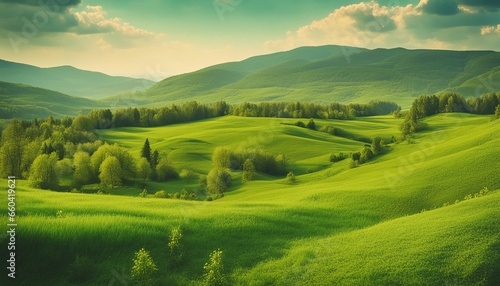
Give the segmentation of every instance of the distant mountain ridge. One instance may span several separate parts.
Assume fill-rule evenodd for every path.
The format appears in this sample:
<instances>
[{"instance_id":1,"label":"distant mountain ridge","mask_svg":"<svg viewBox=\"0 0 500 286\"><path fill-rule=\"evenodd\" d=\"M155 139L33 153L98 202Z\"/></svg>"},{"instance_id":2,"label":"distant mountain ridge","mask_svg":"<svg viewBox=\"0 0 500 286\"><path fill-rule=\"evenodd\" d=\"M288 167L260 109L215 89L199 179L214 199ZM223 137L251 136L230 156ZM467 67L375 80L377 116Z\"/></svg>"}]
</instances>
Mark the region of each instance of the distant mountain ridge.
<instances>
[{"instance_id":1,"label":"distant mountain ridge","mask_svg":"<svg viewBox=\"0 0 500 286\"><path fill-rule=\"evenodd\" d=\"M51 115L60 118L64 116L76 116L81 113L86 114L92 109L105 107L98 102L90 99L66 95L55 91L31 86L27 85L4 82L0 81L0 119L9 119L14 118L31 120L33 117L46 118Z\"/></svg>"},{"instance_id":2,"label":"distant mountain ridge","mask_svg":"<svg viewBox=\"0 0 500 286\"><path fill-rule=\"evenodd\" d=\"M289 51L253 57L242 61L219 64L193 72L167 78L155 84L139 96L132 94L111 97L103 100L136 102L142 104L174 103L195 100L202 102L214 102L221 99L233 104L245 102L276 101L309 101L317 103L339 102L344 103L366 103L372 100L391 100L407 108L418 95L452 91L461 93L466 97L475 96L500 89L495 83L500 82L500 53L491 51L408 50L403 48L385 49L368 49L337 46L320 46L318 47L302 47Z\"/></svg>"},{"instance_id":3,"label":"distant mountain ridge","mask_svg":"<svg viewBox=\"0 0 500 286\"><path fill-rule=\"evenodd\" d=\"M119 76L111 76L103 73L83 70L70 66L62 66L46 68L42 68L30 65L0 60L0 81L25 84L53 90L70 95L97 99L96 98L127 92L144 90L154 84L152 80L134 78Z\"/></svg>"}]
</instances>

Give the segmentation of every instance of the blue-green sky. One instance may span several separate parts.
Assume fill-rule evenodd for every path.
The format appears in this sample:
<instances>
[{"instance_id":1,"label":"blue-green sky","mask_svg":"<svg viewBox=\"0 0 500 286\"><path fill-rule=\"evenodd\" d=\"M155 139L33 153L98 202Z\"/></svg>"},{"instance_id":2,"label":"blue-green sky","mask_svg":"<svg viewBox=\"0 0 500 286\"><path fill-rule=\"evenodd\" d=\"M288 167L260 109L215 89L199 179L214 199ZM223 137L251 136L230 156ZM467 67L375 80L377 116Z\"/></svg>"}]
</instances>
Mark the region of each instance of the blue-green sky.
<instances>
[{"instance_id":1,"label":"blue-green sky","mask_svg":"<svg viewBox=\"0 0 500 286\"><path fill-rule=\"evenodd\" d=\"M369 48L392 47L444 49L482 49L497 50L500 45L500 0L418 0L408 1L384 0L367 2L340 0L307 0L145 0L141 1L119 0L0 0L0 51L2 59L43 66L72 65L80 68L100 71L115 75L141 76L158 79L168 75L183 73L221 62L240 60L255 55L287 50L306 45L319 45L330 44L360 46Z\"/></svg>"}]
</instances>

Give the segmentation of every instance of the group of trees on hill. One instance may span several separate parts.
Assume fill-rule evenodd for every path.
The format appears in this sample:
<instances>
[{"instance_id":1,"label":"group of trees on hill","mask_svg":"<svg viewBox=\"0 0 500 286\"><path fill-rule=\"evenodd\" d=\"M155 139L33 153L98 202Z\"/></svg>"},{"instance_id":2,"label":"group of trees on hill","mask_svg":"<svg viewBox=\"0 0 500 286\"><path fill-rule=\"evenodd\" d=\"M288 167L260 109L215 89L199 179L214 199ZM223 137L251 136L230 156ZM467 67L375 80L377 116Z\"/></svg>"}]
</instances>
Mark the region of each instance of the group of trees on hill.
<instances>
[{"instance_id":1,"label":"group of trees on hill","mask_svg":"<svg viewBox=\"0 0 500 286\"><path fill-rule=\"evenodd\" d=\"M275 155L267 151L260 149L255 149L231 150L231 148L223 146L219 146L214 151L212 157L212 163L213 167L206 178L202 178L200 184L206 188L209 193L217 195L223 194L231 184L231 176L229 170L242 170L242 181L247 182L254 179L256 172L266 173L272 175L285 175L287 171L287 159L285 155L281 154Z\"/></svg>"},{"instance_id":2,"label":"group of trees on hill","mask_svg":"<svg viewBox=\"0 0 500 286\"><path fill-rule=\"evenodd\" d=\"M180 105L174 105L157 108L148 108L144 107L138 108L119 108L113 112L108 109L99 109L93 110L87 115L80 115L72 121L76 128L83 130L102 129L107 129L117 127L153 127L198 120L230 114L232 107L223 101L219 101L213 104L203 104L193 101L188 103Z\"/></svg>"},{"instance_id":3,"label":"group of trees on hill","mask_svg":"<svg viewBox=\"0 0 500 286\"><path fill-rule=\"evenodd\" d=\"M403 136L424 129L425 125L418 121L418 120L434 114L454 112L461 112L479 114L495 114L495 110L500 102L500 93L494 93L484 94L479 97L473 97L466 100L461 94L453 93L443 93L439 95L422 95L415 99L411 107L406 114L405 119L401 126L401 129Z\"/></svg>"},{"instance_id":4,"label":"group of trees on hill","mask_svg":"<svg viewBox=\"0 0 500 286\"><path fill-rule=\"evenodd\" d=\"M396 103L385 101L373 101L367 104L346 104L332 103L328 105L324 105L305 102L285 102L277 103L273 102L251 103L243 103L242 105L233 107L233 115L249 117L268 117L291 118L309 118L332 119L350 119L357 116L368 116L389 114L394 111L401 108Z\"/></svg>"},{"instance_id":5,"label":"group of trees on hill","mask_svg":"<svg viewBox=\"0 0 500 286\"><path fill-rule=\"evenodd\" d=\"M150 152L145 165L143 160L136 162L127 149L116 144L110 145L99 140L94 133L83 129L75 123L79 121L63 119L61 120L50 117L45 120L22 121L14 120L3 130L0 151L0 173L4 176L13 176L30 180L33 186L45 189L57 189L60 178L72 174L72 186L77 188L90 184L101 183L104 187L112 188L128 184L134 184L137 176L144 179L151 178L160 181L164 181L178 177L178 173L166 156L160 157L158 151Z\"/></svg>"}]
</instances>

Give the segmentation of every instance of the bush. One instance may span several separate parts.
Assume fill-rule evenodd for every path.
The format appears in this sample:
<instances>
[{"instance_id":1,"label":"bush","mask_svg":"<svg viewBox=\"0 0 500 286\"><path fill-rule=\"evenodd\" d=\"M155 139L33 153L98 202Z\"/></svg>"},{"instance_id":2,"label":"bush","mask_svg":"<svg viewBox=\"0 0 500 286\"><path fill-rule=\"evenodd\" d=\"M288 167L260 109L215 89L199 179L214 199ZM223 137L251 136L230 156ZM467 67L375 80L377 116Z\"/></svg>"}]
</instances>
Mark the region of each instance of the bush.
<instances>
[{"instance_id":1,"label":"bush","mask_svg":"<svg viewBox=\"0 0 500 286\"><path fill-rule=\"evenodd\" d=\"M255 175L255 167L251 159L246 159L246 160L243 166L242 181L245 182L251 181L254 179Z\"/></svg>"},{"instance_id":2,"label":"bush","mask_svg":"<svg viewBox=\"0 0 500 286\"><path fill-rule=\"evenodd\" d=\"M162 190L157 192L156 192L154 196L157 198L167 198L167 194L166 191Z\"/></svg>"},{"instance_id":3,"label":"bush","mask_svg":"<svg viewBox=\"0 0 500 286\"><path fill-rule=\"evenodd\" d=\"M139 198L140 197L146 198L148 195L148 193L146 189L145 189L139 194Z\"/></svg>"},{"instance_id":4,"label":"bush","mask_svg":"<svg viewBox=\"0 0 500 286\"><path fill-rule=\"evenodd\" d=\"M172 229L171 234L169 238L170 240L168 244L169 249L170 261L171 265L174 266L178 266L178 265L181 261L183 256L182 249L181 238L182 240L182 234L179 226L176 228Z\"/></svg>"},{"instance_id":5,"label":"bush","mask_svg":"<svg viewBox=\"0 0 500 286\"><path fill-rule=\"evenodd\" d=\"M289 172L286 178L287 183L292 184L296 182L296 180L295 176L293 172Z\"/></svg>"},{"instance_id":6,"label":"bush","mask_svg":"<svg viewBox=\"0 0 500 286\"><path fill-rule=\"evenodd\" d=\"M146 286L155 285L156 281L156 272L158 269L148 251L147 252L144 248L135 253L135 259L133 260L134 266L132 267L131 274L133 278L137 285Z\"/></svg>"},{"instance_id":7,"label":"bush","mask_svg":"<svg viewBox=\"0 0 500 286\"><path fill-rule=\"evenodd\" d=\"M230 185L231 181L231 177L229 173L226 169L220 168L213 168L209 173L207 177L207 188L210 193L215 194L220 194L225 192Z\"/></svg>"},{"instance_id":8,"label":"bush","mask_svg":"<svg viewBox=\"0 0 500 286\"><path fill-rule=\"evenodd\" d=\"M352 169L357 167L358 165L358 160L355 160L351 157L348 162L347 167L348 169Z\"/></svg>"},{"instance_id":9,"label":"bush","mask_svg":"<svg viewBox=\"0 0 500 286\"><path fill-rule=\"evenodd\" d=\"M182 178L186 180L187 182L191 182L193 180L197 177L196 173L191 170L185 169L183 169L180 174L180 178Z\"/></svg>"},{"instance_id":10,"label":"bush","mask_svg":"<svg viewBox=\"0 0 500 286\"><path fill-rule=\"evenodd\" d=\"M294 124L299 127L305 128L306 126L302 121L298 121Z\"/></svg>"},{"instance_id":11,"label":"bush","mask_svg":"<svg viewBox=\"0 0 500 286\"><path fill-rule=\"evenodd\" d=\"M173 166L169 160L166 157L161 159L156 168L156 174L157 180L163 182L163 181L167 181L171 179L175 179L179 177L179 175L177 171Z\"/></svg>"},{"instance_id":12,"label":"bush","mask_svg":"<svg viewBox=\"0 0 500 286\"><path fill-rule=\"evenodd\" d=\"M311 118L306 126L307 128L312 130L316 130L316 126L314 120Z\"/></svg>"},{"instance_id":13,"label":"bush","mask_svg":"<svg viewBox=\"0 0 500 286\"><path fill-rule=\"evenodd\" d=\"M341 152L337 155L332 153L330 156L330 162L333 163L343 160L347 157L346 155Z\"/></svg>"},{"instance_id":14,"label":"bush","mask_svg":"<svg viewBox=\"0 0 500 286\"><path fill-rule=\"evenodd\" d=\"M204 268L205 272L203 276L204 278L204 285L210 286L215 285L225 285L225 279L223 275L222 252L219 248L218 250L211 252L209 262L205 264Z\"/></svg>"}]
</instances>

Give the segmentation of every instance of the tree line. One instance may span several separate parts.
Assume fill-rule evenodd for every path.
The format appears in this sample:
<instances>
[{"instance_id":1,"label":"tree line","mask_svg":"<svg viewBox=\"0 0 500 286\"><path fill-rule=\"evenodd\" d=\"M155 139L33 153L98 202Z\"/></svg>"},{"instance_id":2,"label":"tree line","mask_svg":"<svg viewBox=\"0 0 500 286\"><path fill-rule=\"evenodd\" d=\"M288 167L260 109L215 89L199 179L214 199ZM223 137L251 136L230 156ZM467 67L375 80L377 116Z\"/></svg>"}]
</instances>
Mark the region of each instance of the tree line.
<instances>
[{"instance_id":1,"label":"tree line","mask_svg":"<svg viewBox=\"0 0 500 286\"><path fill-rule=\"evenodd\" d=\"M387 101L372 101L367 104L357 104L353 103L349 104L331 103L328 105L324 105L306 102L276 102L248 103L244 103L233 108L232 114L237 116L252 117L267 117L290 118L307 118L330 119L351 119L358 116L364 116L385 115L401 108L396 103Z\"/></svg>"},{"instance_id":2,"label":"tree line","mask_svg":"<svg viewBox=\"0 0 500 286\"><path fill-rule=\"evenodd\" d=\"M414 100L410 109L406 112L404 121L401 126L402 135L404 137L411 133L416 132L425 128L425 124L424 124L418 120L428 116L440 113L461 112L465 113L482 114L495 114L496 110L499 109L500 99L500 93L494 93L484 94L478 97L472 97L466 100L461 94L455 93L443 93L439 95L421 95ZM396 111L395 116L399 117L399 111Z\"/></svg>"}]
</instances>

